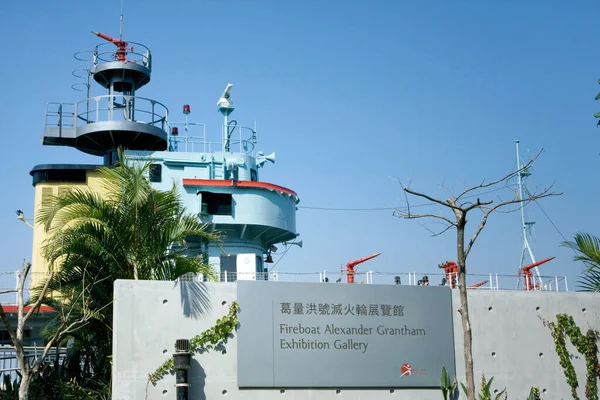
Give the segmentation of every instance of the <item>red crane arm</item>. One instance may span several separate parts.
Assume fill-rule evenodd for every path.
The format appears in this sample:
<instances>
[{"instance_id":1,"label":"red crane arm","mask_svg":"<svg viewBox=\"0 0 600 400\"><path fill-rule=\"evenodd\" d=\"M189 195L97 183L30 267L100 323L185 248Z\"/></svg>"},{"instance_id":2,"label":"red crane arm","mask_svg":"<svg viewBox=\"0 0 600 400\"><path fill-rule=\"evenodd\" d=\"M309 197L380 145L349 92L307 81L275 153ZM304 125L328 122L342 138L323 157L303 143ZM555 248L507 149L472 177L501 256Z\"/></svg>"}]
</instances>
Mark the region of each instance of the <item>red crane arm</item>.
<instances>
[{"instance_id":1,"label":"red crane arm","mask_svg":"<svg viewBox=\"0 0 600 400\"><path fill-rule=\"evenodd\" d=\"M351 269L355 267L357 265L364 262L376 257L383 253L380 252L357 260L351 261L346 264L347 269Z\"/></svg>"},{"instance_id":2,"label":"red crane arm","mask_svg":"<svg viewBox=\"0 0 600 400\"><path fill-rule=\"evenodd\" d=\"M532 269L551 260L555 258L556 257L550 257L528 265L524 266L522 269L526 275L531 269Z\"/></svg>"},{"instance_id":3,"label":"red crane arm","mask_svg":"<svg viewBox=\"0 0 600 400\"><path fill-rule=\"evenodd\" d=\"M98 36L101 38L113 43L118 46L120 45L127 46L127 42L124 41L120 39L114 38L110 36L99 32L93 31L91 31L93 34Z\"/></svg>"},{"instance_id":4,"label":"red crane arm","mask_svg":"<svg viewBox=\"0 0 600 400\"><path fill-rule=\"evenodd\" d=\"M350 283L354 283L354 273L355 275L354 267L359 264L369 260L378 256L383 253L380 252L357 260L351 261L346 264L347 272L347 282Z\"/></svg>"},{"instance_id":5,"label":"red crane arm","mask_svg":"<svg viewBox=\"0 0 600 400\"><path fill-rule=\"evenodd\" d=\"M114 38L99 32L92 31L92 33L114 44L118 49L113 56L113 60L123 62L127 62L127 54L128 50L133 51L133 45L131 49L127 49L128 43L120 39Z\"/></svg>"},{"instance_id":6,"label":"red crane arm","mask_svg":"<svg viewBox=\"0 0 600 400\"><path fill-rule=\"evenodd\" d=\"M471 286L466 287L469 289L474 289L479 287L487 283L488 281L489 283L489 280L485 280L485 281L480 282Z\"/></svg>"}]
</instances>

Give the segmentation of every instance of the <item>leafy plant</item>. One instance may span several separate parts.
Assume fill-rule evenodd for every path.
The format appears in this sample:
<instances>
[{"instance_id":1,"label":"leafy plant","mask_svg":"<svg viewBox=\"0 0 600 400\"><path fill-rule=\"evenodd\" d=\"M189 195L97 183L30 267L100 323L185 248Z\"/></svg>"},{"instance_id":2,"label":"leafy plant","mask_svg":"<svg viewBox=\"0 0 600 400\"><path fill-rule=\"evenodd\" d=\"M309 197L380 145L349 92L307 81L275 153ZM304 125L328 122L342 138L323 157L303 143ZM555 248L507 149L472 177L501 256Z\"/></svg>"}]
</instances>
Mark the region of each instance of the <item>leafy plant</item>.
<instances>
[{"instance_id":1,"label":"leafy plant","mask_svg":"<svg viewBox=\"0 0 600 400\"><path fill-rule=\"evenodd\" d=\"M580 261L585 265L579 282L580 286L583 291L587 291L596 292L600 291L600 238L596 236L586 233L577 233L574 237L574 241L567 241L562 243L562 245L571 249L575 252L574 261Z\"/></svg>"},{"instance_id":2,"label":"leafy plant","mask_svg":"<svg viewBox=\"0 0 600 400\"><path fill-rule=\"evenodd\" d=\"M16 379L11 382L11 377L6 373L3 377L3 387L0 393L0 400L7 400L18 399L18 395L20 383Z\"/></svg>"},{"instance_id":3,"label":"leafy plant","mask_svg":"<svg viewBox=\"0 0 600 400\"><path fill-rule=\"evenodd\" d=\"M455 379L451 382L445 366L442 367L441 382L441 388L444 400L458 400L459 395L458 384Z\"/></svg>"},{"instance_id":4,"label":"leafy plant","mask_svg":"<svg viewBox=\"0 0 600 400\"><path fill-rule=\"evenodd\" d=\"M440 387L444 400L458 400L459 398L458 384L455 378L452 382L444 365L442 368L440 383ZM479 400L493 400L508 399L506 389L504 389L500 392L494 395L492 392L491 386L494 378L491 378L487 381L484 374L482 377L480 392L477 396ZM541 400L540 395L539 388L535 387L531 387L527 400ZM468 398L467 388L462 382L460 384L465 394Z\"/></svg>"},{"instance_id":5,"label":"leafy plant","mask_svg":"<svg viewBox=\"0 0 600 400\"><path fill-rule=\"evenodd\" d=\"M32 289L32 300L40 299L56 311L56 319L47 328L47 337L53 337L61 326L86 316L85 325L78 331L70 330L60 337L61 342L70 341L70 377L95 379L99 381L110 381L111 376L113 283L116 279L174 280L187 273L200 273L212 280L216 279L215 271L207 262L203 249L209 242L219 245L220 235L186 211L181 195L175 184L167 191L155 190L147 178L150 163L127 161L120 150L118 164L109 168L104 166L97 170L101 183L100 188L76 188L49 199L36 215L36 221L48 234L41 251L50 269L47 290L43 293L43 285L38 285Z\"/></svg>"},{"instance_id":6,"label":"leafy plant","mask_svg":"<svg viewBox=\"0 0 600 400\"><path fill-rule=\"evenodd\" d=\"M578 379L574 368L571 362L571 356L566 347L566 337L568 336L571 342L575 347L578 352L584 355L586 363L586 382L585 395L588 400L598 400L598 393L597 378L600 373L600 367L598 364L598 331L589 328L584 336L581 330L575 323L573 317L566 314L557 314L557 322L543 320L545 326L549 327L552 333L556 348L556 352L559 357L559 361L571 390L573 399L579 400L577 389L579 386Z\"/></svg>"},{"instance_id":7,"label":"leafy plant","mask_svg":"<svg viewBox=\"0 0 600 400\"><path fill-rule=\"evenodd\" d=\"M229 335L236 327L238 323L237 313L238 309L238 305L237 302L233 302L227 315L222 318L217 320L216 324L212 327L198 335L190 339L190 352L195 352L201 349L208 349L216 346L221 343L226 341ZM166 374L173 369L174 363L172 357L166 361L152 373L147 377L152 384L155 384Z\"/></svg>"},{"instance_id":8,"label":"leafy plant","mask_svg":"<svg viewBox=\"0 0 600 400\"><path fill-rule=\"evenodd\" d=\"M486 381L485 375L482 373L482 378L480 392L478 395L479 400L491 400L492 398L491 385L493 381L493 377ZM504 389L495 395L494 400L500 400L503 395L506 399L506 389ZM466 386L462 385L466 395Z\"/></svg>"},{"instance_id":9,"label":"leafy plant","mask_svg":"<svg viewBox=\"0 0 600 400\"><path fill-rule=\"evenodd\" d=\"M529 394L527 398L527 400L541 400L539 389L540 388L534 387L532 387Z\"/></svg>"}]
</instances>

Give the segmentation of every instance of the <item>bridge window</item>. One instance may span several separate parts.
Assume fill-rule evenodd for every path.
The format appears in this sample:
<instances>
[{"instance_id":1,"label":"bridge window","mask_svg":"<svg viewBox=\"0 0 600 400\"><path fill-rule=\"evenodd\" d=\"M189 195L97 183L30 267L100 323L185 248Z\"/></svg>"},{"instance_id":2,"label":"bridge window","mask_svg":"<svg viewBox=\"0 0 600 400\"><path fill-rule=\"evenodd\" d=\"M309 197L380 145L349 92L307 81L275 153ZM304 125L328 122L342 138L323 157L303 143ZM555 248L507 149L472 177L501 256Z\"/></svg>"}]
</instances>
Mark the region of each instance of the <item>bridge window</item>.
<instances>
[{"instance_id":1,"label":"bridge window","mask_svg":"<svg viewBox=\"0 0 600 400\"><path fill-rule=\"evenodd\" d=\"M236 281L237 263L237 254L220 254L220 271L221 275L220 280L223 281Z\"/></svg>"},{"instance_id":2,"label":"bridge window","mask_svg":"<svg viewBox=\"0 0 600 400\"><path fill-rule=\"evenodd\" d=\"M162 165L160 164L151 164L149 168L149 181L152 182L161 182L162 176Z\"/></svg>"},{"instance_id":3,"label":"bridge window","mask_svg":"<svg viewBox=\"0 0 600 400\"><path fill-rule=\"evenodd\" d=\"M251 181L255 181L259 180L257 178L257 171L253 169L250 170L251 174Z\"/></svg>"},{"instance_id":4,"label":"bridge window","mask_svg":"<svg viewBox=\"0 0 600 400\"><path fill-rule=\"evenodd\" d=\"M232 194L219 193L205 192L204 191L199 193L201 195L201 199L202 207L201 212L205 214L214 215L232 215Z\"/></svg>"}]
</instances>

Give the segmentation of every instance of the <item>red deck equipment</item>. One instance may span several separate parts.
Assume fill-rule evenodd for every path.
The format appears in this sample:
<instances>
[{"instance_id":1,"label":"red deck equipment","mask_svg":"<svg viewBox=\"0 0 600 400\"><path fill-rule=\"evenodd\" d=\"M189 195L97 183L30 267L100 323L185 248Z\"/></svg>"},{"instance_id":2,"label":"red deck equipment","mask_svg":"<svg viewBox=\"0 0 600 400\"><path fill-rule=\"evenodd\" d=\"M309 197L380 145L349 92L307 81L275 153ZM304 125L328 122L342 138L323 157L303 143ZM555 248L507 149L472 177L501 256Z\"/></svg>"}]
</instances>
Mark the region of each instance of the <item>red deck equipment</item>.
<instances>
[{"instance_id":1,"label":"red deck equipment","mask_svg":"<svg viewBox=\"0 0 600 400\"><path fill-rule=\"evenodd\" d=\"M531 264L527 265L523 267L519 271L519 275L522 273L524 277L525 290L533 290L539 287L539 284L535 285L531 282L531 278L535 275L530 270L534 268L551 260L556 257L550 257Z\"/></svg>"},{"instance_id":2,"label":"red deck equipment","mask_svg":"<svg viewBox=\"0 0 600 400\"><path fill-rule=\"evenodd\" d=\"M347 283L354 283L355 267L357 265L376 257L383 253L380 252L357 260L351 261L346 264L347 276Z\"/></svg>"},{"instance_id":3,"label":"red deck equipment","mask_svg":"<svg viewBox=\"0 0 600 400\"><path fill-rule=\"evenodd\" d=\"M133 52L133 46L129 49L127 49L128 43L120 39L115 38L96 31L92 31L92 33L116 45L118 49L114 55L112 56L115 61L125 62L127 53L128 50Z\"/></svg>"}]
</instances>

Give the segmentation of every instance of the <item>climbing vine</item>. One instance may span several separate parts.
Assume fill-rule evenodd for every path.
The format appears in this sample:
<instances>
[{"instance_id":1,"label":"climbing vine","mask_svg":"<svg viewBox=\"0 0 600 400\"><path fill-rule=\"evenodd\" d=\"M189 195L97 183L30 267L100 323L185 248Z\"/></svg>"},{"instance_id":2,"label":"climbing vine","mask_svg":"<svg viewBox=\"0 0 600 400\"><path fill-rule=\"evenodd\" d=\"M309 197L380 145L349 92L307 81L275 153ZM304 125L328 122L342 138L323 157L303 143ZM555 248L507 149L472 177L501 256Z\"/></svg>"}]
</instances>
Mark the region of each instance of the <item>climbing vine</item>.
<instances>
[{"instance_id":1,"label":"climbing vine","mask_svg":"<svg viewBox=\"0 0 600 400\"><path fill-rule=\"evenodd\" d=\"M221 343L226 341L230 333L235 330L238 323L237 313L238 311L238 304L233 302L227 315L222 318L217 320L216 324L212 327L198 335L190 339L190 352L192 353L202 349L209 349L214 347ZM147 376L151 384L156 384L160 379L173 369L173 359L171 358L166 361L155 371Z\"/></svg>"},{"instance_id":2,"label":"climbing vine","mask_svg":"<svg viewBox=\"0 0 600 400\"><path fill-rule=\"evenodd\" d=\"M600 367L598 364L598 331L589 328L584 336L581 330L575 323L573 317L566 314L557 314L557 322L549 321L544 321L544 324L550 328L555 345L557 354L560 360L560 364L563 368L568 383L571 388L572 399L579 400L576 389L579 385L576 373L571 361L571 356L566 347L566 337L568 336L571 342L575 347L577 351L584 355L586 363L586 385L585 394L587 399L592 400L598 400L598 395L597 378L600 374Z\"/></svg>"}]
</instances>

